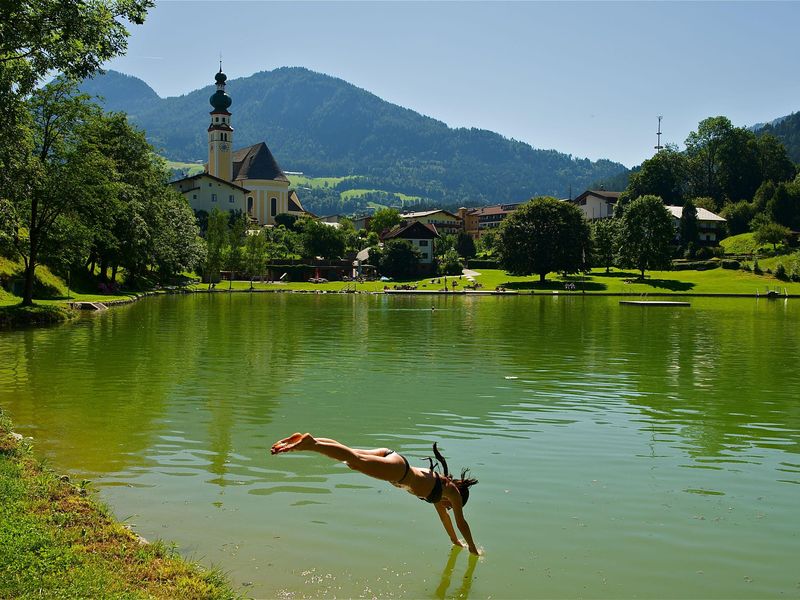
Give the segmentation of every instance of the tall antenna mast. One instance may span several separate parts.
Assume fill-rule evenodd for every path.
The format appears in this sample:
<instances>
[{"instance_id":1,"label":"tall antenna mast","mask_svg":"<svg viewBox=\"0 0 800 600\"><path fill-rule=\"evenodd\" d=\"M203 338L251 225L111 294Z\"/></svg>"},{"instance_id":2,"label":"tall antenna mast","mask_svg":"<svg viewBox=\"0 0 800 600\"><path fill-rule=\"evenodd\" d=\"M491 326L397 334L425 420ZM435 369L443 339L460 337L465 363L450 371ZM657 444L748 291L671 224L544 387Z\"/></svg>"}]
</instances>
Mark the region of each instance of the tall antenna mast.
<instances>
[{"instance_id":1,"label":"tall antenna mast","mask_svg":"<svg viewBox=\"0 0 800 600\"><path fill-rule=\"evenodd\" d=\"M661 127L661 123L663 116L659 114L658 119L657 144L654 148L658 151L657 152L661 151L664 148L661 144L661 134L662 136Z\"/></svg>"}]
</instances>

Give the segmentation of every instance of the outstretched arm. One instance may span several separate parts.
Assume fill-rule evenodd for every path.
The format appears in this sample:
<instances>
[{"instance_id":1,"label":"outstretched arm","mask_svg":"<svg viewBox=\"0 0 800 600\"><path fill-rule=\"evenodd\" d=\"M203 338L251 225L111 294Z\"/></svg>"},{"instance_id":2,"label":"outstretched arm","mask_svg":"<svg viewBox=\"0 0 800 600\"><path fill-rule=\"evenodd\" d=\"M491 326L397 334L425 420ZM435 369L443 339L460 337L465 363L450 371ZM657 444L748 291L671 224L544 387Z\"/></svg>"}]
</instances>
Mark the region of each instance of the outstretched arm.
<instances>
[{"instance_id":1,"label":"outstretched arm","mask_svg":"<svg viewBox=\"0 0 800 600\"><path fill-rule=\"evenodd\" d=\"M464 546L464 543L458 538L456 534L450 518L446 510L441 503L436 503L434 506L448 536L453 544L459 546Z\"/></svg>"},{"instance_id":2,"label":"outstretched arm","mask_svg":"<svg viewBox=\"0 0 800 600\"><path fill-rule=\"evenodd\" d=\"M456 525L467 543L467 547L472 554L479 555L479 551L474 542L469 525L464 517L461 496L454 484L450 483L445 488L444 495L450 503L453 511L453 515Z\"/></svg>"}]
</instances>

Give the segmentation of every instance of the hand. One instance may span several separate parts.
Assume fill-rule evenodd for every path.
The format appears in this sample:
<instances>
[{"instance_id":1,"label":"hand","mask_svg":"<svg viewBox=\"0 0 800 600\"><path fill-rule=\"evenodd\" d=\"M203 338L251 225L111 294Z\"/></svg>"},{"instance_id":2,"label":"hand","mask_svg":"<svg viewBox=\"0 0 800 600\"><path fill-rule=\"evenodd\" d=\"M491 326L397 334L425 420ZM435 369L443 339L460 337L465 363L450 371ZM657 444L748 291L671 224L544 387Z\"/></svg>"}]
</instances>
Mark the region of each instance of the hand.
<instances>
[{"instance_id":1,"label":"hand","mask_svg":"<svg viewBox=\"0 0 800 600\"><path fill-rule=\"evenodd\" d=\"M302 434L298 432L273 444L270 451L273 455L275 454L304 449L313 439L309 433Z\"/></svg>"}]
</instances>

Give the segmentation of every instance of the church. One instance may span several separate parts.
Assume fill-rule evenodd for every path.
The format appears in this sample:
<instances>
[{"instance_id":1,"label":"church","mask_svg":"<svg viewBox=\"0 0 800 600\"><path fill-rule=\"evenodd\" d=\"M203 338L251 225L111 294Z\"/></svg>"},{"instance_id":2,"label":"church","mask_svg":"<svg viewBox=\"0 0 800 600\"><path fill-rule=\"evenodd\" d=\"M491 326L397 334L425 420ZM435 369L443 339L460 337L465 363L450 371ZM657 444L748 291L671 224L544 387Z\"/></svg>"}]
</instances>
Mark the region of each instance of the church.
<instances>
[{"instance_id":1,"label":"church","mask_svg":"<svg viewBox=\"0 0 800 600\"><path fill-rule=\"evenodd\" d=\"M260 225L274 225L276 215L283 213L299 216L306 214L295 191L289 189L289 180L264 142L233 151L234 131L229 110L232 100L225 90L227 77L223 72L220 64L220 70L215 76L216 90L209 100L212 108L208 130L208 160L203 173L177 180L170 184L185 196L192 209L210 213L215 207L224 212L239 210L250 217Z\"/></svg>"}]
</instances>

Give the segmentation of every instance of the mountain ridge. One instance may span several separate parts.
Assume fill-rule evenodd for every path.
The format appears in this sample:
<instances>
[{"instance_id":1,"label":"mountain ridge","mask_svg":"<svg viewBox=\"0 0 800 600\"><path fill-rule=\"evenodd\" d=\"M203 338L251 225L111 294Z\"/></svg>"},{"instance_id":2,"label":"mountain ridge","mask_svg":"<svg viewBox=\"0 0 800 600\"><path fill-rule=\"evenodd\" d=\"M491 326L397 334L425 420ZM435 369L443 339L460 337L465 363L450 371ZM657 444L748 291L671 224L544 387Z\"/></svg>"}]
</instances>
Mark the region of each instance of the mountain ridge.
<instances>
[{"instance_id":1,"label":"mountain ridge","mask_svg":"<svg viewBox=\"0 0 800 600\"><path fill-rule=\"evenodd\" d=\"M443 206L472 205L518 201L542 194L565 197L570 191L626 171L626 166L606 159L591 161L552 150L536 149L527 144L484 129L450 128L446 123L384 100L341 79L297 67L284 67L227 81L226 90L234 100L231 108L236 148L265 140L284 169L328 176L360 175L358 181L349 180L344 186L387 190L421 197ZM193 161L205 159L209 105L208 98L215 89L212 84L179 96L161 98L143 80L113 71L82 83L82 92L104 97L105 109L127 112L131 121L144 129L154 146L172 160Z\"/></svg>"}]
</instances>

